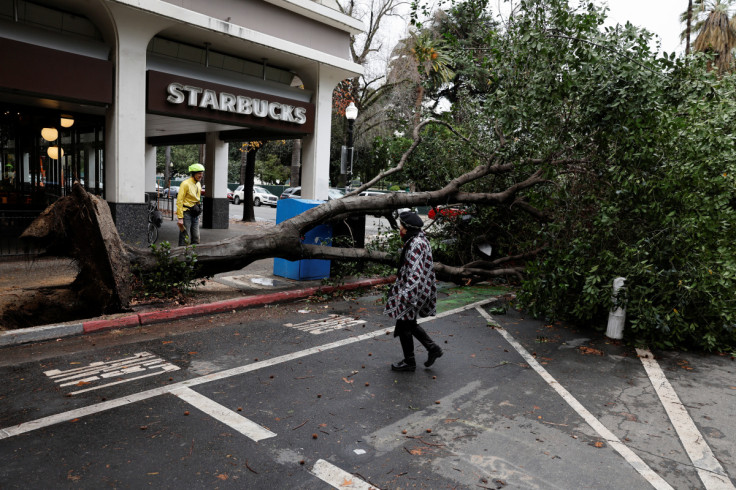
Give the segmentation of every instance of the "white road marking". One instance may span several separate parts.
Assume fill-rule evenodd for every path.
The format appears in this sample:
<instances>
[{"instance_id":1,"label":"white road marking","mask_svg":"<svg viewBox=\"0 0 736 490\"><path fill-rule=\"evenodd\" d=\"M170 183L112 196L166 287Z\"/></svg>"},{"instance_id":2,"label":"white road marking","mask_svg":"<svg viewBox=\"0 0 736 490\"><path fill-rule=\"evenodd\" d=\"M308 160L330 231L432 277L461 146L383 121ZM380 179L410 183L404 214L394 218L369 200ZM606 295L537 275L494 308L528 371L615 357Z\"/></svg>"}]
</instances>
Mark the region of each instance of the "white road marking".
<instances>
[{"instance_id":1,"label":"white road marking","mask_svg":"<svg viewBox=\"0 0 736 490\"><path fill-rule=\"evenodd\" d=\"M521 344L494 320L492 316L483 309L478 307L479 312L504 338L545 381L604 439L639 473L656 489L673 489L660 475L655 472L635 453L625 445L583 406L572 394L559 384L554 377L549 374Z\"/></svg>"},{"instance_id":2,"label":"white road marking","mask_svg":"<svg viewBox=\"0 0 736 490\"><path fill-rule=\"evenodd\" d=\"M44 372L48 377L57 381L64 381L68 379L85 376L90 373L101 371L114 370L121 366L125 366L149 361L152 359L157 359L153 354L146 352L140 352L130 357L104 362L100 361L91 363L85 366L64 370L55 369Z\"/></svg>"},{"instance_id":3,"label":"white road marking","mask_svg":"<svg viewBox=\"0 0 736 490\"><path fill-rule=\"evenodd\" d=\"M189 403L196 408L204 412L219 421L227 425L256 442L265 439L276 436L276 434L269 430L244 417L241 416L224 406L187 387L184 387L170 392L174 395Z\"/></svg>"},{"instance_id":4,"label":"white road marking","mask_svg":"<svg viewBox=\"0 0 736 490\"><path fill-rule=\"evenodd\" d=\"M348 316L330 315L329 317L320 319L315 319L295 324L289 323L284 324L284 326L297 329L306 332L317 335L331 331L346 328L353 325L365 324L367 321L352 318Z\"/></svg>"},{"instance_id":5,"label":"white road marking","mask_svg":"<svg viewBox=\"0 0 736 490\"><path fill-rule=\"evenodd\" d=\"M326 483L338 489L354 489L377 490L377 487L373 486L362 480L322 459L321 459L316 461L311 471L311 473Z\"/></svg>"},{"instance_id":6,"label":"white road marking","mask_svg":"<svg viewBox=\"0 0 736 490\"><path fill-rule=\"evenodd\" d=\"M75 391L68 393L70 395L77 395L82 393L112 386L148 377L160 375L162 373L156 372L152 373L139 376L133 378L129 378L112 382L109 382L103 385L93 387Z\"/></svg>"},{"instance_id":7,"label":"white road marking","mask_svg":"<svg viewBox=\"0 0 736 490\"><path fill-rule=\"evenodd\" d=\"M161 374L181 369L179 367L165 361L148 352L139 352L132 356L121 359L104 362L92 362L86 366L65 370L54 369L44 372L48 377L58 383L60 387L95 385L84 389L68 393L74 395ZM147 372L143 375L130 377L124 377L133 374L140 373ZM112 378L117 378L113 381L108 381Z\"/></svg>"},{"instance_id":8,"label":"white road marking","mask_svg":"<svg viewBox=\"0 0 736 490\"><path fill-rule=\"evenodd\" d=\"M716 458L699 431L673 388L669 382L649 349L637 349L636 350L656 392L660 399L686 451L706 489L735 489L727 474Z\"/></svg>"},{"instance_id":9,"label":"white road marking","mask_svg":"<svg viewBox=\"0 0 736 490\"><path fill-rule=\"evenodd\" d=\"M56 414L5 428L0 428L0 440L68 421L102 412L169 393L177 389L216 381L287 362L314 354L348 345L379 336L386 335L390 330L382 328L375 331L296 352L257 362L183 381L166 386L132 394L127 396ZM447 316L489 303L496 301L495 297L445 312L434 317L423 318L417 322L422 323Z\"/></svg>"}]
</instances>

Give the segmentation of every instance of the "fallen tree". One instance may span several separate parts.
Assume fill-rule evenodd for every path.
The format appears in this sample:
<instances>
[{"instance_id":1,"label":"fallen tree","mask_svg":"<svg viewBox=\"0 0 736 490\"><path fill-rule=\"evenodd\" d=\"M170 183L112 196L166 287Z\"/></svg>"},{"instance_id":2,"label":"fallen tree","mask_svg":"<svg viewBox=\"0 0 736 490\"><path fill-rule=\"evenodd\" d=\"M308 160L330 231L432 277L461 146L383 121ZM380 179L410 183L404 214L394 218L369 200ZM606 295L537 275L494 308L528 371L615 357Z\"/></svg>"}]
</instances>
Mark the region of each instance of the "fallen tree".
<instances>
[{"instance_id":1,"label":"fallen tree","mask_svg":"<svg viewBox=\"0 0 736 490\"><path fill-rule=\"evenodd\" d=\"M209 277L218 273L241 269L256 260L275 257L291 260L312 259L329 259L337 261L368 261L391 264L396 258L388 252L359 248L345 248L301 243L304 233L320 224L338 221L355 214L382 214L395 209L454 203L470 203L518 208L539 221L545 218L544 213L534 208L518 197L523 190L546 182L541 169L502 191L493 193L467 193L462 186L490 175L501 175L513 172L515 164L501 161L496 153L484 157L484 161L471 171L459 176L440 189L413 193L390 193L380 196L363 197L356 194L386 175L401 170L404 162L420 143L422 129L431 124L443 125L457 134L448 123L428 119L414 129L414 141L395 169L380 176L343 198L326 202L278 225L261 234L237 237L196 246L197 277ZM71 258L79 265L80 272L74 284L60 296L48 295L49 307L61 318L75 317L82 311L87 316L124 310L130 306L132 274L146 274L159 266L151 249L139 248L123 243L118 234L105 201L86 192L81 185L75 184L71 195L61 198L42 213L22 235L22 240L46 249L46 255ZM436 272L441 279L459 282L476 281L504 275L520 275L524 265L519 261L539 253L539 249L524 254L488 261L474 261L464 267L436 263ZM173 247L170 256L178 260L186 260L187 247ZM4 317L20 314L24 307L20 306L15 312L4 312ZM498 132L502 148L504 137Z\"/></svg>"}]
</instances>

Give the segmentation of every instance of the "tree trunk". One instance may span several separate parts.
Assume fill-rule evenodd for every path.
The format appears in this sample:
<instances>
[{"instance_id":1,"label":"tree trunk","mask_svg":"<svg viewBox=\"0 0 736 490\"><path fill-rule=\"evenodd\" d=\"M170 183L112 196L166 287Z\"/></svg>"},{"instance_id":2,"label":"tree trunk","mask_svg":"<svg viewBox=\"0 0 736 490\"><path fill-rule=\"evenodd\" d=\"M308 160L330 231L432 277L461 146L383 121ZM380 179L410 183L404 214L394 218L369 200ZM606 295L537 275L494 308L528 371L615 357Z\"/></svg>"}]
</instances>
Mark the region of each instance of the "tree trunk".
<instances>
[{"instance_id":1,"label":"tree trunk","mask_svg":"<svg viewBox=\"0 0 736 490\"><path fill-rule=\"evenodd\" d=\"M687 15L686 30L686 47L685 54L688 55L690 54L691 37L692 15L692 0L689 0L688 3Z\"/></svg>"},{"instance_id":2,"label":"tree trunk","mask_svg":"<svg viewBox=\"0 0 736 490\"><path fill-rule=\"evenodd\" d=\"M252 148L244 153L246 162L245 169L245 174L243 192L243 216L242 221L249 222L255 222L256 220L254 213L253 192L256 154L257 150L256 148Z\"/></svg>"},{"instance_id":3,"label":"tree trunk","mask_svg":"<svg viewBox=\"0 0 736 490\"><path fill-rule=\"evenodd\" d=\"M301 139L294 139L292 145L292 158L291 163L290 186L293 187L300 186L301 157L302 141Z\"/></svg>"},{"instance_id":4,"label":"tree trunk","mask_svg":"<svg viewBox=\"0 0 736 490\"><path fill-rule=\"evenodd\" d=\"M241 143L241 147L240 149L241 153L240 172L240 177L239 184L244 185L246 181L246 155L245 144Z\"/></svg>"},{"instance_id":5,"label":"tree trunk","mask_svg":"<svg viewBox=\"0 0 736 490\"><path fill-rule=\"evenodd\" d=\"M171 146L167 146L165 150L165 155L164 178L164 186L169 189L170 186L170 178L171 156Z\"/></svg>"},{"instance_id":6,"label":"tree trunk","mask_svg":"<svg viewBox=\"0 0 736 490\"><path fill-rule=\"evenodd\" d=\"M0 324L8 324L20 327L42 324L51 321L65 321L124 310L129 306L131 291L131 276L130 261L124 245L119 236L106 201L85 191L79 182L75 182L69 195L61 198L46 209L20 236L25 244L38 244L39 248L46 248L48 255L72 258L78 265L80 272L70 288L46 289L24 295L24 302L0 313Z\"/></svg>"}]
</instances>

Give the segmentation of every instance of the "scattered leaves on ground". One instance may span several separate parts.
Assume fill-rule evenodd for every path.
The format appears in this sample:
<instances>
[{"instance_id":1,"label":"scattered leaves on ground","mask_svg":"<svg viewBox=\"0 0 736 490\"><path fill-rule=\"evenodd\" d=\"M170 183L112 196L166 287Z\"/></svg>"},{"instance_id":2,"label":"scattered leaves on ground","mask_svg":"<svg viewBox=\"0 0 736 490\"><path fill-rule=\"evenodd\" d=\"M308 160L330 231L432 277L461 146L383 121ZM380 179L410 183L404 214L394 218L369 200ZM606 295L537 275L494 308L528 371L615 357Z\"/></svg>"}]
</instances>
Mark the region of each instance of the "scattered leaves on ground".
<instances>
[{"instance_id":1,"label":"scattered leaves on ground","mask_svg":"<svg viewBox=\"0 0 736 490\"><path fill-rule=\"evenodd\" d=\"M603 356L604 354L602 351L594 348L583 346L581 346L577 349L582 353L588 355L596 355Z\"/></svg>"}]
</instances>

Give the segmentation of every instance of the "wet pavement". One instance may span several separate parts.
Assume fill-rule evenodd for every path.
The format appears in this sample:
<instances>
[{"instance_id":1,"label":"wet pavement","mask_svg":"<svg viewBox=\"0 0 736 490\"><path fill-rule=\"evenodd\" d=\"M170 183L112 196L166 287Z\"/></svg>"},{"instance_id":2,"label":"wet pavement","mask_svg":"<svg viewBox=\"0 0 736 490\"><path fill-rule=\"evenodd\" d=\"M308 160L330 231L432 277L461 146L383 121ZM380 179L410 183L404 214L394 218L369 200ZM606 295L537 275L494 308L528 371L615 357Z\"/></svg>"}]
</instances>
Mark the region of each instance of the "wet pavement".
<instances>
[{"instance_id":1,"label":"wet pavement","mask_svg":"<svg viewBox=\"0 0 736 490\"><path fill-rule=\"evenodd\" d=\"M441 296L441 314L422 325L446 352L432 368L397 374L388 367L401 356L379 294L321 302L316 299L80 337L2 348L0 371L5 382L0 391L0 454L3 458L3 488L93 487L226 488L667 488L732 488L736 467L736 434L733 424L734 362L730 357L656 352L656 360L642 359L634 348L563 324L545 324L489 300L488 288L447 288ZM657 390L669 384L687 418ZM652 361L663 377L646 368ZM427 354L417 345L418 361Z\"/></svg>"}]
</instances>

